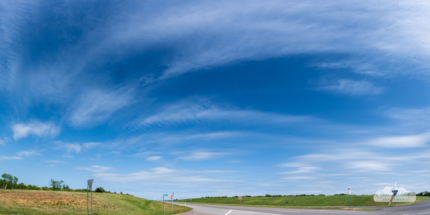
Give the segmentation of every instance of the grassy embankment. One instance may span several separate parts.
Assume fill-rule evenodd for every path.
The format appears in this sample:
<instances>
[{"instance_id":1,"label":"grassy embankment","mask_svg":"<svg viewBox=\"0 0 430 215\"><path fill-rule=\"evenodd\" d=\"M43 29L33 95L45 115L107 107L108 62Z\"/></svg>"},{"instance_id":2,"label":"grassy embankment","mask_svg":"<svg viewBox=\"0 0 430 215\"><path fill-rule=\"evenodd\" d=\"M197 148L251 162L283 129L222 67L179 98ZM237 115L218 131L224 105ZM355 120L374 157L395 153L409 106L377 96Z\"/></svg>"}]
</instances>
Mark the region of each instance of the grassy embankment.
<instances>
[{"instance_id":1,"label":"grassy embankment","mask_svg":"<svg viewBox=\"0 0 430 215\"><path fill-rule=\"evenodd\" d=\"M14 190L2 190L0 192L0 214L80 214L86 214L87 212L86 193L76 192L54 191L36 191ZM162 202L151 201L129 195L120 194L98 193L93 193L93 214L139 214L150 215L163 214L163 207ZM182 213L192 210L190 208L174 205L174 214ZM166 214L171 214L171 204L166 204Z\"/></svg>"},{"instance_id":2,"label":"grassy embankment","mask_svg":"<svg viewBox=\"0 0 430 215\"><path fill-rule=\"evenodd\" d=\"M341 196L295 196L273 197L243 197L240 205L247 206L270 206L293 207L312 207L349 206L349 198L346 194ZM211 198L187 199L175 201L178 202L184 202L195 203L212 204L239 205L239 201L237 197L229 197L225 198ZM354 195L351 198L351 202L353 207L384 207L388 206L388 203L382 203L374 202L373 195L362 195L358 196ZM414 204L430 199L430 197L417 196L416 202L412 203L399 203L395 202L390 205L394 206Z\"/></svg>"}]
</instances>

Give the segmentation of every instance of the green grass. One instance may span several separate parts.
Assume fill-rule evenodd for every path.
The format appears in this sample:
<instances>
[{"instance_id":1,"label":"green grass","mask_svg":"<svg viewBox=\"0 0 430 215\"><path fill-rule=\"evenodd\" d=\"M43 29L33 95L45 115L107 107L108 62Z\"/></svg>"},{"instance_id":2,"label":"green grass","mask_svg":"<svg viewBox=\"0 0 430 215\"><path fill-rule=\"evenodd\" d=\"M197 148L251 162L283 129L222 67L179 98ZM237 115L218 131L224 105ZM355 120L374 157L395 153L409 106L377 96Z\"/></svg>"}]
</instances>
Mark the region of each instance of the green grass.
<instances>
[{"instance_id":1,"label":"green grass","mask_svg":"<svg viewBox=\"0 0 430 215\"><path fill-rule=\"evenodd\" d=\"M24 215L31 214L87 214L86 197L86 193L58 191L36 191L14 190L0 190L0 214L20 214ZM137 214L150 215L163 214L163 209L162 202L151 201L129 195L102 193L93 193L93 210L94 214ZM183 213L191 210L191 208L175 205L174 208L174 214ZM170 204L166 204L166 214L172 214Z\"/></svg>"},{"instance_id":2,"label":"green grass","mask_svg":"<svg viewBox=\"0 0 430 215\"><path fill-rule=\"evenodd\" d=\"M274 197L243 197L241 203L242 205L247 206L271 206L294 207L335 207L333 206L349 207L349 197L346 195L342 196L296 196ZM239 201L237 197L231 197L227 198L206 198L192 199L187 199L176 201L179 202L184 202L197 203L212 204L239 205ZM388 203L384 203L374 202L373 195L362 195L358 196L354 195L351 198L351 202L353 207L384 207L388 206ZM393 203L390 205L394 206L414 204L424 201L430 198L430 197L425 197L417 196L416 202L412 203Z\"/></svg>"}]
</instances>

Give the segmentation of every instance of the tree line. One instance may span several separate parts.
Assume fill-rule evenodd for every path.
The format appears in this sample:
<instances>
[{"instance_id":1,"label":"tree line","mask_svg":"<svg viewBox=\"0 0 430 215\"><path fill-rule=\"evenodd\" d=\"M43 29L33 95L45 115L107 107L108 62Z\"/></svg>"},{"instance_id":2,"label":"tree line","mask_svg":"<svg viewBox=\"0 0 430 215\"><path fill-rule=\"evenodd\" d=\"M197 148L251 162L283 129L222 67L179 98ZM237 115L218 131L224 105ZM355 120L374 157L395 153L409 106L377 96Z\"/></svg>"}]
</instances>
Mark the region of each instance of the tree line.
<instances>
[{"instance_id":1,"label":"tree line","mask_svg":"<svg viewBox=\"0 0 430 215\"><path fill-rule=\"evenodd\" d=\"M0 184L0 189L14 189L35 190L42 190L63 191L85 192L87 192L87 189L70 189L70 187L66 184L65 184L63 180L57 180L51 179L50 182L50 187L45 186L41 187L35 186L37 185L32 185L30 184L26 185L22 182L18 184L18 177L14 176L10 174L5 173L1 175ZM104 193L111 193L110 191L106 191L103 187L99 187L94 190L95 192ZM112 193L116 194L116 191ZM119 194L123 194L122 192Z\"/></svg>"}]
</instances>

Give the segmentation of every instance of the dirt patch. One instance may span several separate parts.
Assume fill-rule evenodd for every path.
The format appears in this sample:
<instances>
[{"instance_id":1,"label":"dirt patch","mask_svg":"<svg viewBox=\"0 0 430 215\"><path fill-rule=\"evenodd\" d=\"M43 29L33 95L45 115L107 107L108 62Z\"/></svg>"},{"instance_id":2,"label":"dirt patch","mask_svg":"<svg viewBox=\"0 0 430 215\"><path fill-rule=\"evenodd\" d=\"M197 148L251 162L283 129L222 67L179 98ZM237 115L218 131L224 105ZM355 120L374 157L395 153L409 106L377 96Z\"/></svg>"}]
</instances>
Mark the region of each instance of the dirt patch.
<instances>
[{"instance_id":1,"label":"dirt patch","mask_svg":"<svg viewBox=\"0 0 430 215\"><path fill-rule=\"evenodd\" d=\"M0 192L0 202L10 205L20 205L20 207L30 207L35 206L45 208L43 207L62 208L69 208L73 210L83 210L87 208L87 203L86 194L82 193L64 193L60 192L40 191L10 191L8 192ZM93 197L93 208L104 208L114 209L116 208L106 202L101 202L97 200L97 198Z\"/></svg>"}]
</instances>

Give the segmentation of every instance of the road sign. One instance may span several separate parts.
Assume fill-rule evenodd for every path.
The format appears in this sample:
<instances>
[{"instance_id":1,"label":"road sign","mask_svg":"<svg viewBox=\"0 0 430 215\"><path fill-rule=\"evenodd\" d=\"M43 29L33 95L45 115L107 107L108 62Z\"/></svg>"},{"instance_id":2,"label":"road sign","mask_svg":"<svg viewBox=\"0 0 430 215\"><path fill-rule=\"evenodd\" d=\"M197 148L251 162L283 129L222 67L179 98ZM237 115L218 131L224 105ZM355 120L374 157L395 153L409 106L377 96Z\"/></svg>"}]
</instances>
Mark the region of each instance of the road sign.
<instances>
[{"instance_id":1,"label":"road sign","mask_svg":"<svg viewBox=\"0 0 430 215\"><path fill-rule=\"evenodd\" d=\"M91 190L92 190L93 179L89 179L88 182L88 189Z\"/></svg>"},{"instance_id":2,"label":"road sign","mask_svg":"<svg viewBox=\"0 0 430 215\"><path fill-rule=\"evenodd\" d=\"M173 195L171 195L170 198L173 199Z\"/></svg>"},{"instance_id":3,"label":"road sign","mask_svg":"<svg viewBox=\"0 0 430 215\"><path fill-rule=\"evenodd\" d=\"M238 200L242 200L242 196L240 196L239 195Z\"/></svg>"},{"instance_id":4,"label":"road sign","mask_svg":"<svg viewBox=\"0 0 430 215\"><path fill-rule=\"evenodd\" d=\"M168 194L163 194L163 196L168 196Z\"/></svg>"}]
</instances>

